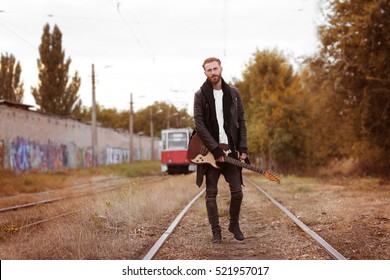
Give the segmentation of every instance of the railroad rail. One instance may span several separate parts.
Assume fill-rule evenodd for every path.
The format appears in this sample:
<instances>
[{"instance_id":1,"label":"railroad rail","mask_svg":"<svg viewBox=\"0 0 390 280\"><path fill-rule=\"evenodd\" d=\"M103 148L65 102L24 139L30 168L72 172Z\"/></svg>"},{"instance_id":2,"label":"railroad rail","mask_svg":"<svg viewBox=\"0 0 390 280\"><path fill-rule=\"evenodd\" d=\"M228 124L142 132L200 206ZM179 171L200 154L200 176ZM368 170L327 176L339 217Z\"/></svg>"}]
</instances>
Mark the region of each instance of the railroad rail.
<instances>
[{"instance_id":1,"label":"railroad rail","mask_svg":"<svg viewBox=\"0 0 390 280\"><path fill-rule=\"evenodd\" d=\"M317 234L307 226L282 205L278 202L262 188L252 180L244 176L244 180L248 182L257 189L264 195L281 210L303 231L307 234L313 239L333 258L337 260L346 260L346 258L335 249ZM143 258L143 260L152 260L156 254L163 246L165 242L180 222L186 213L191 207L197 199L199 199L205 191L205 187L201 192L199 192L179 214L168 228L157 241Z\"/></svg>"},{"instance_id":2,"label":"railroad rail","mask_svg":"<svg viewBox=\"0 0 390 280\"><path fill-rule=\"evenodd\" d=\"M79 191L81 193L69 195L54 197L55 198L44 199L36 201L21 204L13 205L8 207L0 208L0 213L10 211L46 204L68 199L71 199L81 197L92 194L108 191L114 190L122 186L118 186L118 184L127 183L133 180L137 180L139 177L134 178L120 178L105 180L84 184L77 185L70 188L70 189ZM154 175L145 179L151 181L156 179ZM84 192L88 187L95 188L95 190L91 190ZM99 189L96 189L97 186L103 186ZM40 195L43 193L37 193L34 195ZM107 183L110 187L105 187ZM111 186L111 184L115 184L115 186ZM17 196L12 197L17 199ZM46 195L49 192L45 192Z\"/></svg>"},{"instance_id":3,"label":"railroad rail","mask_svg":"<svg viewBox=\"0 0 390 280\"><path fill-rule=\"evenodd\" d=\"M339 260L345 260L347 259L343 256L335 249L318 235L295 216L286 208L272 197L266 191L253 181L248 178L244 177L244 181L245 180L249 182L256 188L266 196L270 201L285 213L288 217L292 219L295 224L297 225L306 233L312 238L330 254L334 259Z\"/></svg>"},{"instance_id":4,"label":"railroad rail","mask_svg":"<svg viewBox=\"0 0 390 280\"><path fill-rule=\"evenodd\" d=\"M179 214L168 228L157 241L154 245L145 256L142 260L151 260L158 251L163 245L166 240L180 222L186 213L200 196L202 196L206 189L205 188L197 194L189 203Z\"/></svg>"},{"instance_id":5,"label":"railroad rail","mask_svg":"<svg viewBox=\"0 0 390 280\"><path fill-rule=\"evenodd\" d=\"M271 196L262 188L252 180L244 176L244 180L258 190L268 199L287 215L298 227L317 243L333 258L337 260L345 260L346 258L338 252L329 244L313 231ZM164 245L166 241L174 231L188 211L193 205L205 192L205 188L203 188L183 209L157 241L151 248L143 258L143 260L151 260ZM85 193L77 196L65 197L59 197L49 200L44 200L34 203L30 203L24 205L20 205L20 207L14 206L0 209L0 212L4 212L33 206L45 203L54 202L63 199L73 198L86 195ZM73 214L81 210L76 210L66 213L60 214L28 224L22 225L16 229L19 230L46 222ZM111 187L94 190L94 192L89 192L86 194L93 194L105 191L115 190L122 186ZM152 181L156 178L151 178L145 180L146 183Z\"/></svg>"},{"instance_id":6,"label":"railroad rail","mask_svg":"<svg viewBox=\"0 0 390 280\"><path fill-rule=\"evenodd\" d=\"M101 181L77 185L70 188L74 188L78 189L82 193L65 196L61 196L49 199L45 199L33 202L26 203L19 205L15 205L8 207L0 208L0 213L2 214L6 212L19 210L21 209L33 207L40 205L53 203L59 201L71 199L80 198L89 195L94 195L103 192L112 191L123 187L123 183L126 183L141 179L143 183L149 183L155 180L161 180L160 176L149 176L145 177L125 178L110 179ZM59 218L68 216L76 213L81 211L83 209L79 209L68 212L56 215L30 223L28 223L20 226L4 227L12 231L17 231L51 221ZM110 187L105 187L108 183ZM86 192L82 192L83 190L87 190ZM116 184L112 187L111 184ZM98 184L99 189L96 188ZM90 188L87 187L92 187L92 191ZM39 195L40 193L36 193Z\"/></svg>"}]
</instances>

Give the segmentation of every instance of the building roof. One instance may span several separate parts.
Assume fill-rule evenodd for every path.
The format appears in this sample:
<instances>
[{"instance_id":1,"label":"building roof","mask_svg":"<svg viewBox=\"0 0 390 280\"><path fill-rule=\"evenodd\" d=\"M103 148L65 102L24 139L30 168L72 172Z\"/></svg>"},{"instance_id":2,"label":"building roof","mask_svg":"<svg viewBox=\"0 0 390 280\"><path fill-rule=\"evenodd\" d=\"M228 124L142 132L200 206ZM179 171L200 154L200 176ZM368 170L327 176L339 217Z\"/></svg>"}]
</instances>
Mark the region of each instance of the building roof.
<instances>
[{"instance_id":1,"label":"building roof","mask_svg":"<svg viewBox=\"0 0 390 280\"><path fill-rule=\"evenodd\" d=\"M10 101L2 99L0 99L0 106L4 106L11 107L19 109L23 109L24 110L29 111L30 108L34 106Z\"/></svg>"}]
</instances>

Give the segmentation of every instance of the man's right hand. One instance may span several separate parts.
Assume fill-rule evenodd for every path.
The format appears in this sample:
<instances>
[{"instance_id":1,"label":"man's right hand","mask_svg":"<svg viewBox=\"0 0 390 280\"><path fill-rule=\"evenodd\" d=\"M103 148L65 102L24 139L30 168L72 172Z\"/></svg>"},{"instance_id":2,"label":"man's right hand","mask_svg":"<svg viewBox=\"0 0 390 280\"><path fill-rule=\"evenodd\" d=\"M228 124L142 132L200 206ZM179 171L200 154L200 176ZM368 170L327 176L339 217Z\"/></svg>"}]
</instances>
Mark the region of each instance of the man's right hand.
<instances>
[{"instance_id":1,"label":"man's right hand","mask_svg":"<svg viewBox=\"0 0 390 280\"><path fill-rule=\"evenodd\" d=\"M218 162L225 162L224 156L222 156L218 158L215 160Z\"/></svg>"}]
</instances>

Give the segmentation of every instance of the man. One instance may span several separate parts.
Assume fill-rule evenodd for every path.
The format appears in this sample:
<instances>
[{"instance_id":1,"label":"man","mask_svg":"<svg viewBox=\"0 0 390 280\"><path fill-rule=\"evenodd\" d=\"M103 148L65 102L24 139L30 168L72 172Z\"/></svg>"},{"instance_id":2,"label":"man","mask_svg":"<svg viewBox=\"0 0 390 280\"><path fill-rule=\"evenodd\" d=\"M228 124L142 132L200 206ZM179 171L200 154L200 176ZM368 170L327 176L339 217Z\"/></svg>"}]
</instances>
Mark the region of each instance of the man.
<instances>
[{"instance_id":1,"label":"man","mask_svg":"<svg viewBox=\"0 0 390 280\"><path fill-rule=\"evenodd\" d=\"M201 87L195 94L194 105L195 130L205 145L211 152L221 169L214 168L209 165L198 165L197 172L197 185L201 186L204 176L206 176L206 206L209 222L211 226L213 236L212 243L221 243L222 239L216 198L218 191L217 183L222 173L229 184L231 196L230 207L229 211L230 217L230 222L228 230L233 233L235 239L242 241L244 236L239 227L239 217L241 205L243 197L242 186L242 174L240 168L228 163L224 161L225 154L218 144L228 144L230 152L229 156L243 160L247 159L247 137L243 106L237 89L228 85L222 78L222 72L221 61L217 58L212 57L206 59L202 65L207 79Z\"/></svg>"}]
</instances>

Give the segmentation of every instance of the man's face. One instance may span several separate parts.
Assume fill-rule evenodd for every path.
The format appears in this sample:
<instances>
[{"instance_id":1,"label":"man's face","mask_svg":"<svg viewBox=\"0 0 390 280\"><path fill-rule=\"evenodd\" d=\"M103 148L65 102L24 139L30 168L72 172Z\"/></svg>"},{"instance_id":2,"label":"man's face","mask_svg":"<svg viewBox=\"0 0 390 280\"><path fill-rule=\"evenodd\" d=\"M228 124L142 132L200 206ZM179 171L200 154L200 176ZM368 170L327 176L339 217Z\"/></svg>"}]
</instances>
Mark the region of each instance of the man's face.
<instances>
[{"instance_id":1,"label":"man's face","mask_svg":"<svg viewBox=\"0 0 390 280\"><path fill-rule=\"evenodd\" d=\"M204 65L205 75L206 75L208 80L213 84L217 84L221 79L222 67L215 61L214 61Z\"/></svg>"}]
</instances>

